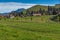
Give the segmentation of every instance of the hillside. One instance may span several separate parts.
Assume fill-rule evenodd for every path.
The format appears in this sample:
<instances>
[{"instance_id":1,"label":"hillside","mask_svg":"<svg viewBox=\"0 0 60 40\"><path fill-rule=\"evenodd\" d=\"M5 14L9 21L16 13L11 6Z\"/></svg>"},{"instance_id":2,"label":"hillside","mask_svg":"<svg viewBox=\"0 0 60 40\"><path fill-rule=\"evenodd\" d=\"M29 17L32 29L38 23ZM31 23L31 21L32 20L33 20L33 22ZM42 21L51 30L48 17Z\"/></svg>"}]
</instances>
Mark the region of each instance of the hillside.
<instances>
[{"instance_id":1,"label":"hillside","mask_svg":"<svg viewBox=\"0 0 60 40\"><path fill-rule=\"evenodd\" d=\"M40 10L40 8L43 10L47 11L48 10L48 6L37 5L33 6L31 8L27 8L29 9L23 11L25 14L27 10L28 12L28 10L31 11L36 11Z\"/></svg>"},{"instance_id":2,"label":"hillside","mask_svg":"<svg viewBox=\"0 0 60 40\"><path fill-rule=\"evenodd\" d=\"M46 10L44 11L48 11L48 6L38 5L36 5L26 10L34 11L38 11L40 8ZM49 6L51 7L60 8L60 4L56 4L55 6Z\"/></svg>"},{"instance_id":3,"label":"hillside","mask_svg":"<svg viewBox=\"0 0 60 40\"><path fill-rule=\"evenodd\" d=\"M48 10L48 8L49 7L40 5L36 5L32 7L27 10L37 11L41 8L42 9Z\"/></svg>"},{"instance_id":4,"label":"hillside","mask_svg":"<svg viewBox=\"0 0 60 40\"><path fill-rule=\"evenodd\" d=\"M40 10L40 8L43 10L48 11L48 6L38 5L34 5L36 6L31 6L33 7L29 8L28 9L23 11L25 14L27 10L28 12L28 10L31 11L36 11ZM51 6L49 7L56 8L60 8L60 5L58 4L54 5L56 6Z\"/></svg>"},{"instance_id":5,"label":"hillside","mask_svg":"<svg viewBox=\"0 0 60 40\"><path fill-rule=\"evenodd\" d=\"M55 6L56 8L60 8L60 4L56 4Z\"/></svg>"}]
</instances>

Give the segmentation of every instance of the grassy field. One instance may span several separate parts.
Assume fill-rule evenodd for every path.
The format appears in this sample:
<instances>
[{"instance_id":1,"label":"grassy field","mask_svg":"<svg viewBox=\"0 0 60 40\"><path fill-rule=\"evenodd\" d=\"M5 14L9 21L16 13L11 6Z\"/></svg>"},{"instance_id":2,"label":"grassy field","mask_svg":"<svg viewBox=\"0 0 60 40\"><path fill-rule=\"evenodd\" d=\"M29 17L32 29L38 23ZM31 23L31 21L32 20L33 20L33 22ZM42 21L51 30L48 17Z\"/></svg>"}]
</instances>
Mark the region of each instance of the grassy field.
<instances>
[{"instance_id":1,"label":"grassy field","mask_svg":"<svg viewBox=\"0 0 60 40\"><path fill-rule=\"evenodd\" d=\"M32 17L34 19L30 20L31 17L30 17L22 18L18 17L11 19L1 19L0 22L0 40L60 40L60 23L58 22L54 22L48 19L53 16L41 16L39 17Z\"/></svg>"}]
</instances>

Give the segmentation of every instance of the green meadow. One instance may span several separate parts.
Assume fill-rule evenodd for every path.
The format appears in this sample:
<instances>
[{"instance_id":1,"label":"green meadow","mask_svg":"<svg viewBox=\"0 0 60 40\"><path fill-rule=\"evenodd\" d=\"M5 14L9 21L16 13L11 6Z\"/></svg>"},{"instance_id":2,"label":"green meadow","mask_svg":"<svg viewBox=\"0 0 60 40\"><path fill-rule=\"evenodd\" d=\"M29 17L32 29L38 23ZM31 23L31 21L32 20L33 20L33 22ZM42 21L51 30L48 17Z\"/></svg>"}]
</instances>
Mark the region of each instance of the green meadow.
<instances>
[{"instance_id":1,"label":"green meadow","mask_svg":"<svg viewBox=\"0 0 60 40\"><path fill-rule=\"evenodd\" d=\"M42 16L32 17L32 19L31 21L31 17L23 17L25 18L18 17L11 19L8 18L0 19L0 40L60 40L60 23L58 22L51 21L50 18L53 16L51 16L45 15L47 16Z\"/></svg>"}]
</instances>

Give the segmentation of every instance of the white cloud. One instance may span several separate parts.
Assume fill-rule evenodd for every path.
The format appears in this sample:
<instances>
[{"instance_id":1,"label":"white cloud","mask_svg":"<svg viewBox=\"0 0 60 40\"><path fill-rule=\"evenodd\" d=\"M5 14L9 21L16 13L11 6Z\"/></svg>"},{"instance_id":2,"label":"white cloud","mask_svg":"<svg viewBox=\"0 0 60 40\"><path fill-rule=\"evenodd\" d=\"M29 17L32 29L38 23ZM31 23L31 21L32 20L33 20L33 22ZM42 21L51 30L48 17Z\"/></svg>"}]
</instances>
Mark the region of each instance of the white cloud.
<instances>
[{"instance_id":1,"label":"white cloud","mask_svg":"<svg viewBox=\"0 0 60 40\"><path fill-rule=\"evenodd\" d=\"M25 8L26 9L31 7L37 4L32 4L20 3L11 2L7 2L5 3L0 3L0 13L10 12L11 11L16 10L20 8Z\"/></svg>"}]
</instances>

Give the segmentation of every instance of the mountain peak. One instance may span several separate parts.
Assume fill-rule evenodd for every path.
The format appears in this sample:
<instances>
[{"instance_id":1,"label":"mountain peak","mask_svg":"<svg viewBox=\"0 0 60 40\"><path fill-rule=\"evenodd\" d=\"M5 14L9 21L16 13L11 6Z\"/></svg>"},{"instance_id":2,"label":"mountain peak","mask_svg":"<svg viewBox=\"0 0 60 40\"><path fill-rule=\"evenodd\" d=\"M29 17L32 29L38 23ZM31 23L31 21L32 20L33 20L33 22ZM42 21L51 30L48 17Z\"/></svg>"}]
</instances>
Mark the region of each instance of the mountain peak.
<instances>
[{"instance_id":1,"label":"mountain peak","mask_svg":"<svg viewBox=\"0 0 60 40\"><path fill-rule=\"evenodd\" d=\"M21 9L17 9L16 12L20 12L26 9L23 8L19 8Z\"/></svg>"}]
</instances>

